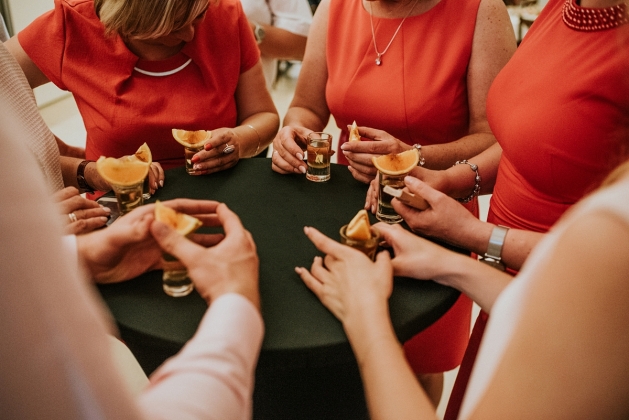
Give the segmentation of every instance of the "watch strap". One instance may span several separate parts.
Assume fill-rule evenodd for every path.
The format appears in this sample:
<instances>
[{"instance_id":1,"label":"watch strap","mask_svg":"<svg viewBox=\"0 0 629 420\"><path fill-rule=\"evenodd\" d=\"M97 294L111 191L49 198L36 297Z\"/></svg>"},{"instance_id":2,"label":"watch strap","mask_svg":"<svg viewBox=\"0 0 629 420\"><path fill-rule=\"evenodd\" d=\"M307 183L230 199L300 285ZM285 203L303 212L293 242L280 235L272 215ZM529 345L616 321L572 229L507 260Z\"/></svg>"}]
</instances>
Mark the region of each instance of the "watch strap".
<instances>
[{"instance_id":1,"label":"watch strap","mask_svg":"<svg viewBox=\"0 0 629 420\"><path fill-rule=\"evenodd\" d=\"M506 235L509 229L508 227L501 226L495 226L490 237L486 253L480 260L494 267L503 271L505 270L505 266L501 259L501 255L505 240Z\"/></svg>"},{"instance_id":2,"label":"watch strap","mask_svg":"<svg viewBox=\"0 0 629 420\"><path fill-rule=\"evenodd\" d=\"M83 160L79 165L77 169L77 183L81 192L84 193L92 193L96 191L88 184L85 175L85 169L87 165L94 161L87 160Z\"/></svg>"}]
</instances>

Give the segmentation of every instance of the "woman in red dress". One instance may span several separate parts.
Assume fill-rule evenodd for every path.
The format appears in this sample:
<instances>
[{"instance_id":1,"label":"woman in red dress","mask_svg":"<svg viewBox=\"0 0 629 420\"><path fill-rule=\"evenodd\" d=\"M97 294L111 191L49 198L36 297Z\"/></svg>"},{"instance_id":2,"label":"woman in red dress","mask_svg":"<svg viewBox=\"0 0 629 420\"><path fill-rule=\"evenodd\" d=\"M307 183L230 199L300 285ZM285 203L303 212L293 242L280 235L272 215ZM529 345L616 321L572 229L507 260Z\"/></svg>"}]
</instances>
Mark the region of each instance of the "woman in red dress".
<instances>
[{"instance_id":1,"label":"woman in red dress","mask_svg":"<svg viewBox=\"0 0 629 420\"><path fill-rule=\"evenodd\" d=\"M486 121L485 106L487 91L493 79L515 50L515 40L504 4L494 0L472 0L463 2L451 0L358 1L324 0L319 6L315 15L295 96L284 121L285 126L274 139L273 170L282 173L306 173L303 157L304 140L309 132L323 130L332 114L342 132L338 152L338 162L347 164L355 179L370 182L376 172L371 163L371 156L403 151L415 147L420 149L425 167L444 168L461 159L471 157L493 144L495 140ZM468 341L471 301L463 295L446 316L405 345L409 362L437 403L440 397L442 373L459 365ZM370 141L348 143L346 126L355 120L359 123L361 135ZM380 129L392 133L395 139Z\"/></svg>"}]
</instances>

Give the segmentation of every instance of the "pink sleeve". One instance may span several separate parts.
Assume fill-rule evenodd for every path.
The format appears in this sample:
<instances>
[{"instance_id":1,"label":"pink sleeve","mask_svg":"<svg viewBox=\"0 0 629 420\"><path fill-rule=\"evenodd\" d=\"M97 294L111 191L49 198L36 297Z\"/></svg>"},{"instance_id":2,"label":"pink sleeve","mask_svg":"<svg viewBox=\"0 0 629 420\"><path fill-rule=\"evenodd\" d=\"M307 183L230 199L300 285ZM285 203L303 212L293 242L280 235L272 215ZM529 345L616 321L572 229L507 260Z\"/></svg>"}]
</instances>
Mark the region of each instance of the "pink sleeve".
<instances>
[{"instance_id":1,"label":"pink sleeve","mask_svg":"<svg viewBox=\"0 0 629 420\"><path fill-rule=\"evenodd\" d=\"M141 408L148 418L157 419L165 418L215 419L219 420L251 418L251 406L255 369L263 335L263 322L257 309L243 296L236 294L228 294L222 296L213 302L203 319L196 334L177 356L167 361L150 379L152 384L140 398Z\"/></svg>"}]
</instances>

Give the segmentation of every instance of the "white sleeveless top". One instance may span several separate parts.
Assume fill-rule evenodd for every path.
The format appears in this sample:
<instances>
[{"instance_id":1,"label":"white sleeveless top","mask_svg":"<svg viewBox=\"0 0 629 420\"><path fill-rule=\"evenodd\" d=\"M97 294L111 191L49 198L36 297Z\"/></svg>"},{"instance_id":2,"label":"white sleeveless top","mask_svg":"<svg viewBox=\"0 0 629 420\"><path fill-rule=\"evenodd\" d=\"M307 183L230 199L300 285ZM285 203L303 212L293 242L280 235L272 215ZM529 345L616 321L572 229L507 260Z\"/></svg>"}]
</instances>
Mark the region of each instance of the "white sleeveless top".
<instances>
[{"instance_id":1,"label":"white sleeveless top","mask_svg":"<svg viewBox=\"0 0 629 420\"><path fill-rule=\"evenodd\" d=\"M534 249L517 276L499 296L493 306L479 351L465 395L459 419L468 419L485 393L510 342L520 320L524 308L528 301L528 295L532 281L540 270L547 264L552 263L549 258L557 244L558 239L562 232L566 229L577 219L587 214L602 210L608 211L618 216L629 225L629 177L587 198L569 210Z\"/></svg>"}]
</instances>

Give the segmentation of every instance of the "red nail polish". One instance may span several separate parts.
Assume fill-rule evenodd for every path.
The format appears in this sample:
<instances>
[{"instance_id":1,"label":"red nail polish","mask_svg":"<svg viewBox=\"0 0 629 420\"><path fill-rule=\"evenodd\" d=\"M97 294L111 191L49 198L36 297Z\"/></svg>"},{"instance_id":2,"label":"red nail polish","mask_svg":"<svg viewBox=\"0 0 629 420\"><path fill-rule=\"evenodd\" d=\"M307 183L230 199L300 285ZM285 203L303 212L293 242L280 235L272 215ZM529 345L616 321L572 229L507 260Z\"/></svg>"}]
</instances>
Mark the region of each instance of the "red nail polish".
<instances>
[{"instance_id":1,"label":"red nail polish","mask_svg":"<svg viewBox=\"0 0 629 420\"><path fill-rule=\"evenodd\" d=\"M207 152L208 151L212 149L212 145L208 143L207 142L204 146L204 148Z\"/></svg>"}]
</instances>

